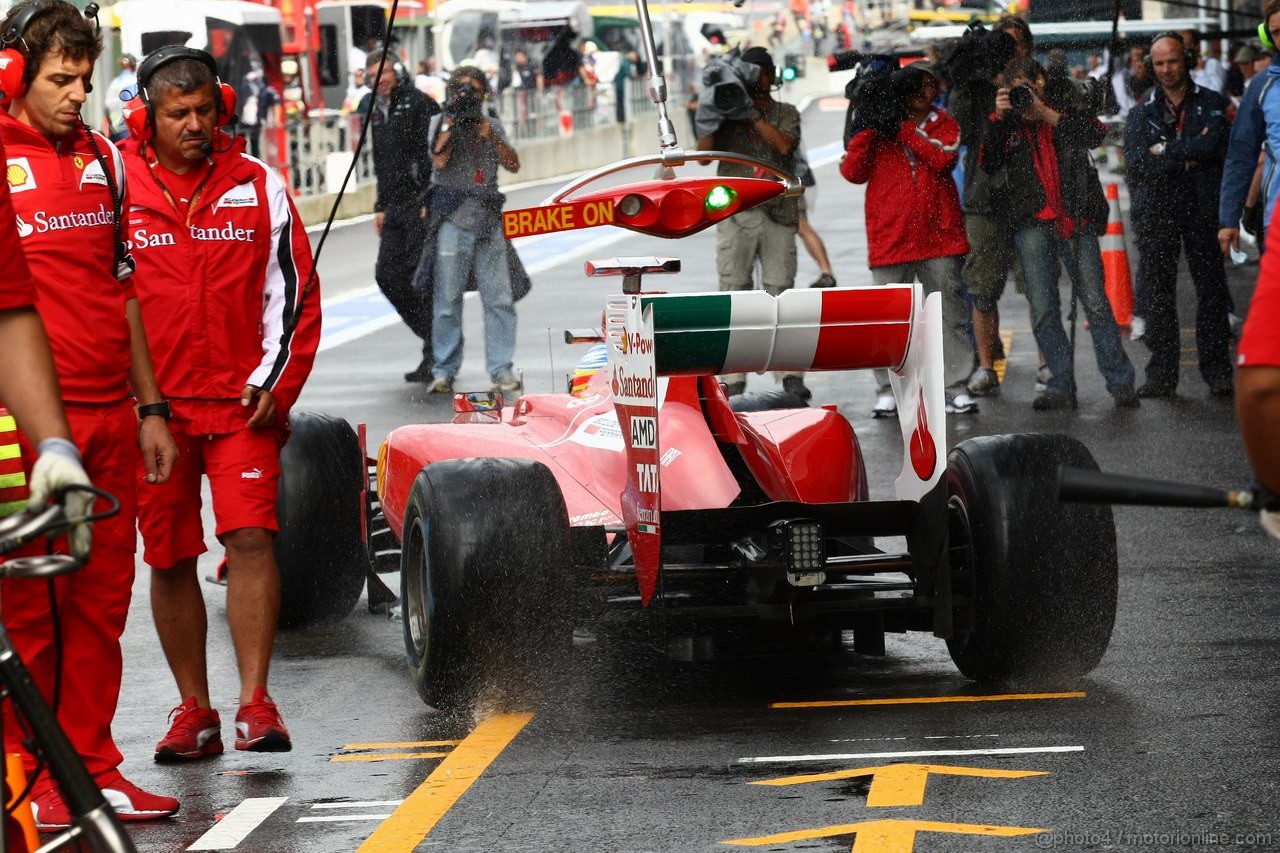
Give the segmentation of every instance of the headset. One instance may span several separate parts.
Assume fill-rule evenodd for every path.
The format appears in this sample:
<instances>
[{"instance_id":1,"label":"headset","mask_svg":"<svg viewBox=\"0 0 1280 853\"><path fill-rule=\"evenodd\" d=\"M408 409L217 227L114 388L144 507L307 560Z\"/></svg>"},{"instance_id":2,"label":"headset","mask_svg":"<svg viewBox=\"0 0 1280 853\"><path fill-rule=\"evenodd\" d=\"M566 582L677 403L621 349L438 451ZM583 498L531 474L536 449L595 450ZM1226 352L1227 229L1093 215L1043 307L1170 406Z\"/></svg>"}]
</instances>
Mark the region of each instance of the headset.
<instances>
[{"instance_id":1,"label":"headset","mask_svg":"<svg viewBox=\"0 0 1280 853\"><path fill-rule=\"evenodd\" d=\"M1278 50L1276 44L1271 32L1268 27L1268 21L1264 20L1258 25L1257 32L1258 37L1263 47L1270 51Z\"/></svg>"},{"instance_id":2,"label":"headset","mask_svg":"<svg viewBox=\"0 0 1280 853\"><path fill-rule=\"evenodd\" d=\"M1185 70L1189 74L1195 67L1198 61L1198 55L1195 48L1187 46L1180 33L1173 31L1167 31L1157 35L1152 38L1143 61L1149 76L1154 76L1154 70L1151 55L1151 49L1157 41L1168 38L1176 40L1182 45Z\"/></svg>"},{"instance_id":3,"label":"headset","mask_svg":"<svg viewBox=\"0 0 1280 853\"><path fill-rule=\"evenodd\" d=\"M7 28L0 35L0 106L7 105L11 100L24 96L28 85L27 74L27 61L30 51L24 39L25 32L35 18L64 0L33 0L16 14ZM92 4L93 8L91 13L87 7L85 13L87 17L95 17L98 6Z\"/></svg>"},{"instance_id":4,"label":"headset","mask_svg":"<svg viewBox=\"0 0 1280 853\"><path fill-rule=\"evenodd\" d=\"M137 70L138 91L136 96L122 107L124 122L132 136L144 144L154 137L153 103L148 88L152 76L163 66L172 62L185 59L198 61L209 69L213 76L216 90L215 104L216 112L215 125L219 127L230 125L236 118L236 94L234 88L222 82L218 76L216 61L207 51L179 45L170 45L154 51L143 60Z\"/></svg>"}]
</instances>

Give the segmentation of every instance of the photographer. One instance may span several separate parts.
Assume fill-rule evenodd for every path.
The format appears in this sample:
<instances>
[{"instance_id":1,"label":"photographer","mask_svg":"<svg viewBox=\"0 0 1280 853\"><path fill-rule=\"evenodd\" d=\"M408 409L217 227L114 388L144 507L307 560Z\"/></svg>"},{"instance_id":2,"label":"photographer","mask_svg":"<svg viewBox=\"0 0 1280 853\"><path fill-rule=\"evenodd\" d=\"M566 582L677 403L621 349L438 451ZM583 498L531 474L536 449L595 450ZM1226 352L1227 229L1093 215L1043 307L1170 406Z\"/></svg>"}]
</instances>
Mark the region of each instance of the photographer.
<instances>
[{"instance_id":1,"label":"photographer","mask_svg":"<svg viewBox=\"0 0 1280 853\"><path fill-rule=\"evenodd\" d=\"M996 97L994 118L986 127L979 158L983 169L992 172L1007 168L1007 185L993 199L1013 234L1014 246L1026 277L1034 335L1053 377L1033 401L1035 411L1071 409L1076 406L1072 351L1062 322L1058 286L1060 261L1065 265L1089 322L1098 365L1118 408L1134 408L1140 403L1134 387L1134 370L1121 345L1118 328L1106 296L1098 235L1106 230L1107 204L1087 153L1101 142L1106 130L1096 116L1077 111L1076 104L1048 105L1044 99L1046 77L1040 66L1032 60L1017 57L1005 68Z\"/></svg>"},{"instance_id":2,"label":"photographer","mask_svg":"<svg viewBox=\"0 0 1280 853\"><path fill-rule=\"evenodd\" d=\"M979 27L970 30L955 47L944 67L951 84L950 112L959 125L963 152L963 204L965 227L970 249L963 266L963 278L973 302L972 319L979 364L968 384L969 392L979 397L999 392L999 380L993 366L1000 355L998 302L1005 288L1008 272L1012 266L1020 291L1026 291L1008 229L998 216L992 186L1006 182L1002 171L989 172L980 166L978 156L985 130L995 106L997 76L1014 56L1029 57L1033 38L1024 20L1006 16L991 32Z\"/></svg>"},{"instance_id":3,"label":"photographer","mask_svg":"<svg viewBox=\"0 0 1280 853\"><path fill-rule=\"evenodd\" d=\"M741 62L758 67L758 73L748 91L750 100L739 105L740 111L717 111L718 93L705 91L700 95L696 125L700 134L697 150L719 150L754 156L790 174L792 167L792 155L801 138L800 114L794 106L773 100L771 95L776 68L767 49L755 46L742 53ZM754 262L760 260L763 271L763 289L774 296L793 286L797 268L798 199L781 197L721 221L717 226L717 266L720 291L752 290ZM811 397L800 373L782 375L783 389L804 399ZM752 167L720 162L716 173L723 176L750 177L758 175ZM746 374L728 374L723 377L728 394L740 394L745 390Z\"/></svg>"},{"instance_id":4,"label":"photographer","mask_svg":"<svg viewBox=\"0 0 1280 853\"><path fill-rule=\"evenodd\" d=\"M893 73L890 89L878 96L888 98L898 119L886 127L863 127L855 117L854 133L840 168L843 177L855 184L867 184L865 207L869 263L875 285L920 280L927 294L941 291L943 304L943 355L948 413L976 413L978 407L965 388L974 359L967 332L967 304L964 298L961 271L968 244L956 186L950 175L958 160L959 128L949 115L931 106L939 87L933 69L917 64ZM878 398L872 413L876 418L897 413L887 370L876 370ZM867 113L860 102L858 115Z\"/></svg>"},{"instance_id":5,"label":"photographer","mask_svg":"<svg viewBox=\"0 0 1280 853\"><path fill-rule=\"evenodd\" d=\"M429 382L432 378L432 304L430 292L416 292L412 285L423 239L423 206L432 166L427 142L430 120L441 111L435 101L412 86L397 56L391 51L380 50L369 53L365 61L366 79L373 80L381 65L381 75L374 81L375 89L360 102L359 115L370 115L376 185L374 228L380 240L374 275L380 289L409 328L424 342L419 366L404 375L407 382ZM371 116L368 100L374 98Z\"/></svg>"},{"instance_id":6,"label":"photographer","mask_svg":"<svg viewBox=\"0 0 1280 853\"><path fill-rule=\"evenodd\" d=\"M486 366L495 391L520 391L521 385L512 368L515 346L516 324L509 245L502 233L501 215L504 196L496 189L499 166L514 174L521 166L495 111L483 109L489 86L484 72L473 66L458 67L447 80L444 113L432 118L429 133L433 166L427 238L414 282L418 291L434 292L433 331L434 368L428 392L450 394L462 361L462 297L472 281L479 291L483 308Z\"/></svg>"},{"instance_id":7,"label":"photographer","mask_svg":"<svg viewBox=\"0 0 1280 853\"><path fill-rule=\"evenodd\" d=\"M1125 147L1134 225L1138 240L1139 256L1137 288L1147 324L1144 340L1152 354L1146 369L1146 383L1137 391L1142 397L1173 398L1179 379L1181 355L1177 303L1177 269L1180 250L1184 246L1197 297L1196 334L1200 371L1213 396L1229 396L1234 391L1230 355L1229 302L1223 256L1218 244L1218 216L1222 166L1230 134L1227 98L1192 81L1189 71L1192 56L1177 33L1158 35L1151 44L1151 60L1158 86L1130 112L1125 131Z\"/></svg>"}]
</instances>

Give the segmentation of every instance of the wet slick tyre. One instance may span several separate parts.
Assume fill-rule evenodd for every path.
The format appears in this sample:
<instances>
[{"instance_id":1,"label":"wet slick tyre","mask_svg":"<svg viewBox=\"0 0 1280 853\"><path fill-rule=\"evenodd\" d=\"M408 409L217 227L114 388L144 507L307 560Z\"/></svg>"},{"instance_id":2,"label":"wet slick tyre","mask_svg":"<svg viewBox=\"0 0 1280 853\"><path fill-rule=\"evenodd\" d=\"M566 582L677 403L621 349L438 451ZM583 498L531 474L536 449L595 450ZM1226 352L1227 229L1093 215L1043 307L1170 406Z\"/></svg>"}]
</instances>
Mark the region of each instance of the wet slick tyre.
<instances>
[{"instance_id":1,"label":"wet slick tyre","mask_svg":"<svg viewBox=\"0 0 1280 853\"><path fill-rule=\"evenodd\" d=\"M401 592L404 640L412 680L424 702L440 710L459 711L483 701L486 705L528 702L564 662L572 643L567 576L571 565L570 531L565 504L553 475L544 464L524 459L485 458L444 461L427 466L416 476L406 510L402 552Z\"/></svg>"},{"instance_id":2,"label":"wet slick tyre","mask_svg":"<svg viewBox=\"0 0 1280 853\"><path fill-rule=\"evenodd\" d=\"M345 420L322 414L296 411L290 414L291 433L281 453L281 476L278 489L277 514L280 530L274 545L281 583L281 600L278 623L281 628L298 628L342 619L349 614L359 598L366 579L367 563L361 532L361 493L367 474L357 435Z\"/></svg>"},{"instance_id":3,"label":"wet slick tyre","mask_svg":"<svg viewBox=\"0 0 1280 853\"><path fill-rule=\"evenodd\" d=\"M1060 464L1098 471L1094 458L1082 443L1065 435L1019 434L974 438L957 445L948 456L948 481L952 518L952 555L961 555L953 570L955 592L973 594L972 633L958 634L947 643L951 656L963 675L983 684L1028 687L1046 687L1067 684L1092 670L1102 659L1110 639L1117 607L1118 565L1113 517L1110 506L1058 502L1056 480Z\"/></svg>"}]
</instances>

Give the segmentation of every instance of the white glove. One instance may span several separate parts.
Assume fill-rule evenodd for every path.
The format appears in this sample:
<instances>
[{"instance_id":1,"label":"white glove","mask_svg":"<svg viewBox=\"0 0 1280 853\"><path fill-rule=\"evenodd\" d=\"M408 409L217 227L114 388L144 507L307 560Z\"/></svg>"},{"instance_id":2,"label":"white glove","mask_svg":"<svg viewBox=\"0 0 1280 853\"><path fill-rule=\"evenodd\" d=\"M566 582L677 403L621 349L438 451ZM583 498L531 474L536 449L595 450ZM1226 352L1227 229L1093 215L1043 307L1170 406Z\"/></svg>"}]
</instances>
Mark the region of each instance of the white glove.
<instances>
[{"instance_id":1,"label":"white glove","mask_svg":"<svg viewBox=\"0 0 1280 853\"><path fill-rule=\"evenodd\" d=\"M1269 535L1276 539L1280 539L1280 511L1262 510L1260 513L1260 521L1263 528Z\"/></svg>"},{"instance_id":2,"label":"white glove","mask_svg":"<svg viewBox=\"0 0 1280 853\"><path fill-rule=\"evenodd\" d=\"M51 438L40 443L38 450L39 456L33 468L29 487L30 493L29 504L41 510L54 497L57 490L68 485L90 485L90 481L81 464L80 456L74 445L65 439ZM72 556L80 560L87 560L91 549L91 524L83 523L72 528L67 534ZM65 507L68 517L78 517L88 515L92 510L96 496L86 492L74 491L66 494Z\"/></svg>"}]
</instances>

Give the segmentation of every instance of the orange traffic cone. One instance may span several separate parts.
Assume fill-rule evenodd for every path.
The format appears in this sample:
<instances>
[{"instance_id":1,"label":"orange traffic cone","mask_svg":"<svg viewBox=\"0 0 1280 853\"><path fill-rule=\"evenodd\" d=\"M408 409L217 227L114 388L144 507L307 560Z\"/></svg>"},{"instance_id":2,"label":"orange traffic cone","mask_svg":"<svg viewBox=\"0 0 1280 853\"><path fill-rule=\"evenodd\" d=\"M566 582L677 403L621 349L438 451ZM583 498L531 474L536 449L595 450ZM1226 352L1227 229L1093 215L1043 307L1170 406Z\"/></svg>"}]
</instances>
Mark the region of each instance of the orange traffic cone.
<instances>
[{"instance_id":1,"label":"orange traffic cone","mask_svg":"<svg viewBox=\"0 0 1280 853\"><path fill-rule=\"evenodd\" d=\"M1108 183L1104 186L1109 208L1108 222L1105 235L1099 240L1105 280L1105 290L1118 325L1126 329L1131 325L1133 313L1133 285L1125 241L1124 228L1120 210L1118 184Z\"/></svg>"},{"instance_id":2,"label":"orange traffic cone","mask_svg":"<svg viewBox=\"0 0 1280 853\"><path fill-rule=\"evenodd\" d=\"M33 813L29 799L24 797L20 802L14 802L15 798L26 789L27 782L21 756L16 754L5 754L5 791L6 808L10 812L3 827L8 850L23 853L34 851L40 846Z\"/></svg>"}]
</instances>

